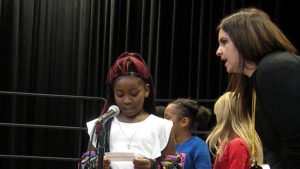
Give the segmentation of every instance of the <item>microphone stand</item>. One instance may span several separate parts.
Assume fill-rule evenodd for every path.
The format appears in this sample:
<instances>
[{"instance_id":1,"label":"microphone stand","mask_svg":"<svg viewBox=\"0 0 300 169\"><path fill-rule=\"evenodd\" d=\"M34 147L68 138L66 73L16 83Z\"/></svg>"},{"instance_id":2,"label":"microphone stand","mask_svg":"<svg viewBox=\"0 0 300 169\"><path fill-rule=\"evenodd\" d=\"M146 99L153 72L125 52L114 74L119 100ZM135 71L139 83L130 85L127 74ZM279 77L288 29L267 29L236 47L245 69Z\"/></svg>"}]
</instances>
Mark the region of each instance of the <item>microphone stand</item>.
<instances>
[{"instance_id":1,"label":"microphone stand","mask_svg":"<svg viewBox=\"0 0 300 169\"><path fill-rule=\"evenodd\" d=\"M105 130L105 124L99 121L98 122L97 120L96 125L100 125L100 129L98 133L96 134L98 135L97 140L97 145L98 161L98 169L103 169L103 160L104 156L105 142L106 133Z\"/></svg>"}]
</instances>

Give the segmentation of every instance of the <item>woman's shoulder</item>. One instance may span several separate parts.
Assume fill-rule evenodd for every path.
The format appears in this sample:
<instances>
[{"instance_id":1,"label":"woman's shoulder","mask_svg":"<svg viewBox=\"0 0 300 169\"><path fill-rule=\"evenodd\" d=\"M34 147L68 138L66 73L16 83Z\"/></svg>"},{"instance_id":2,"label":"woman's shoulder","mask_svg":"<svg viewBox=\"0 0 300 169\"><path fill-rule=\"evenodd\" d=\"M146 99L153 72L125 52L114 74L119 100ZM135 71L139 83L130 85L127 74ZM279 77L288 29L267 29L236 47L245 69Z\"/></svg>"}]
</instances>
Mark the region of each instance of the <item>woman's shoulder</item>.
<instances>
[{"instance_id":1,"label":"woman's shoulder","mask_svg":"<svg viewBox=\"0 0 300 169\"><path fill-rule=\"evenodd\" d=\"M279 90L281 85L278 85L274 86L273 84L275 83L284 85L290 78L294 78L298 73L300 69L300 56L287 52L276 52L269 54L262 59L258 65L257 69L256 69L253 78L256 82L259 87L263 87L267 85L271 86L272 88L277 87L279 87Z\"/></svg>"},{"instance_id":2,"label":"woman's shoulder","mask_svg":"<svg viewBox=\"0 0 300 169\"><path fill-rule=\"evenodd\" d=\"M299 65L300 63L300 56L292 54L292 53L285 51L277 51L279 52L274 52L267 55L259 62L258 69L261 71L268 71L270 68L272 71L276 71L276 69L286 69L294 65Z\"/></svg>"}]
</instances>

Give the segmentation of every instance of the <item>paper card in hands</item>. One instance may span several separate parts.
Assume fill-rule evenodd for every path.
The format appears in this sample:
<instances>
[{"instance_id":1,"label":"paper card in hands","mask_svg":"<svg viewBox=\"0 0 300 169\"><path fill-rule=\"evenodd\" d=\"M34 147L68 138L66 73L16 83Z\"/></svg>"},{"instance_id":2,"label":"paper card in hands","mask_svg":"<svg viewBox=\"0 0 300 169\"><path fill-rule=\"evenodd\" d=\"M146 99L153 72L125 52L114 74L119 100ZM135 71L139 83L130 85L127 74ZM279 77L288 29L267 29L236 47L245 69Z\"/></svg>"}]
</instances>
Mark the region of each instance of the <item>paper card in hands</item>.
<instances>
[{"instance_id":1,"label":"paper card in hands","mask_svg":"<svg viewBox=\"0 0 300 169\"><path fill-rule=\"evenodd\" d=\"M133 152L128 152L130 153L126 152L106 152L105 154L105 158L109 159L111 161L133 161L133 160L135 157Z\"/></svg>"}]
</instances>

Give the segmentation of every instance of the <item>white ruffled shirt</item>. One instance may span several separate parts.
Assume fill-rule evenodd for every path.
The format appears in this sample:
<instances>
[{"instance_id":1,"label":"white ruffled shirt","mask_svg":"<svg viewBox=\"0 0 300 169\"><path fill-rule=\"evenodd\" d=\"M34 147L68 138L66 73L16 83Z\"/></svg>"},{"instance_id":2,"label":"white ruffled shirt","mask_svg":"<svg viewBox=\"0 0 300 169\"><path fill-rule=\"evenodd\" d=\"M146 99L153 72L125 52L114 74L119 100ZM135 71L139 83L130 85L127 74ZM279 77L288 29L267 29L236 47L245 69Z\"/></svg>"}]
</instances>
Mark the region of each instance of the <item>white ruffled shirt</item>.
<instances>
[{"instance_id":1,"label":"white ruffled shirt","mask_svg":"<svg viewBox=\"0 0 300 169\"><path fill-rule=\"evenodd\" d=\"M120 122L115 116L112 122L110 132L110 152L133 152L136 157L144 157L154 159L161 156L161 152L166 146L168 142L173 124L172 121L161 118L151 114L143 121L135 123L128 123ZM118 162L112 161L111 164L112 169L133 169L133 162ZM97 119L87 122L88 133L91 139L92 138L93 130L94 125ZM94 135L92 143L95 148L96 146L96 135ZM127 146L130 145L130 148Z\"/></svg>"}]
</instances>

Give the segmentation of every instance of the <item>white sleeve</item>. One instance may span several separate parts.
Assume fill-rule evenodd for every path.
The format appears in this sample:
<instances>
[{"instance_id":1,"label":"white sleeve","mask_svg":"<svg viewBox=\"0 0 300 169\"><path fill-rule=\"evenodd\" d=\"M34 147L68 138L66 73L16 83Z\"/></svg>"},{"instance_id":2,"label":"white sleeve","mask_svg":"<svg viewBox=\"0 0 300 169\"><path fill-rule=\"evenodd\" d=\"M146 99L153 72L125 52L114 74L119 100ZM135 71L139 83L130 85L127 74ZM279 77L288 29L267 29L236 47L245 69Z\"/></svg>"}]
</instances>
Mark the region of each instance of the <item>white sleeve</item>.
<instances>
[{"instance_id":1,"label":"white sleeve","mask_svg":"<svg viewBox=\"0 0 300 169\"><path fill-rule=\"evenodd\" d=\"M142 157L152 158L156 158L160 156L161 156L161 151L165 149L167 145L170 138L171 130L172 130L173 122L169 120L161 118L151 114L147 119L147 123L143 124L144 131L139 134L140 138L145 138L142 140L140 140L139 144L144 146L143 147L143 154L145 154L145 152L149 152L151 154Z\"/></svg>"},{"instance_id":2,"label":"white sleeve","mask_svg":"<svg viewBox=\"0 0 300 169\"><path fill-rule=\"evenodd\" d=\"M165 149L167 145L170 138L171 130L172 130L173 122L169 120L165 119L162 119L161 127L159 129L159 136L161 137L159 137L161 145L161 151Z\"/></svg>"},{"instance_id":3,"label":"white sleeve","mask_svg":"<svg viewBox=\"0 0 300 169\"><path fill-rule=\"evenodd\" d=\"M95 132L94 129L95 123L97 119L97 118L95 119L90 121L86 123L87 127L90 140L90 142L93 137L92 144L95 148L96 146L96 137L97 137L95 133L93 132Z\"/></svg>"}]
</instances>

